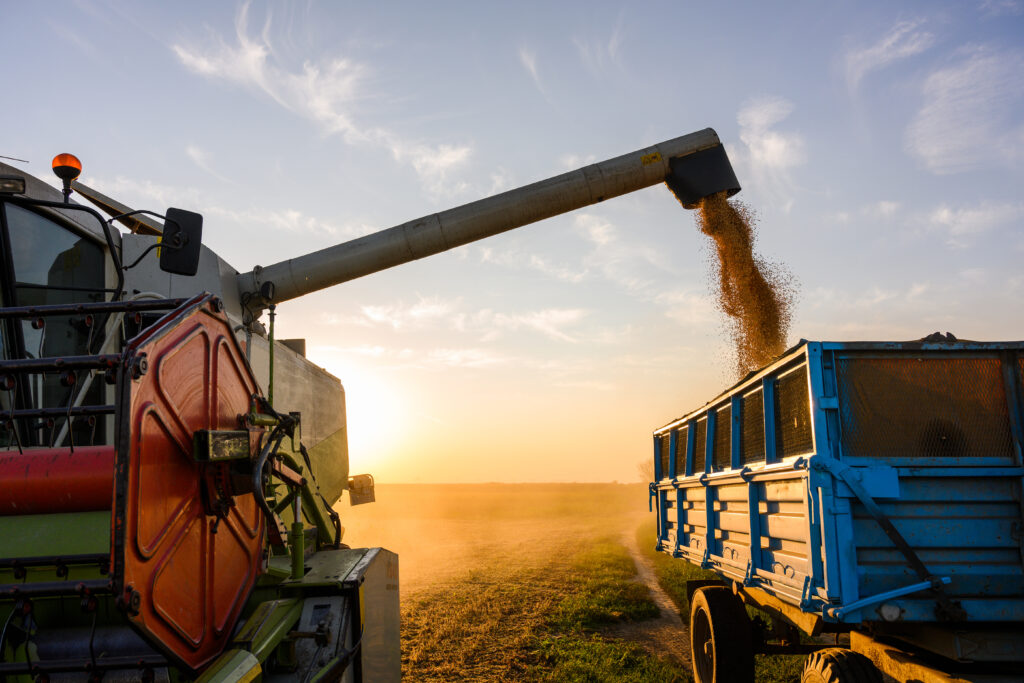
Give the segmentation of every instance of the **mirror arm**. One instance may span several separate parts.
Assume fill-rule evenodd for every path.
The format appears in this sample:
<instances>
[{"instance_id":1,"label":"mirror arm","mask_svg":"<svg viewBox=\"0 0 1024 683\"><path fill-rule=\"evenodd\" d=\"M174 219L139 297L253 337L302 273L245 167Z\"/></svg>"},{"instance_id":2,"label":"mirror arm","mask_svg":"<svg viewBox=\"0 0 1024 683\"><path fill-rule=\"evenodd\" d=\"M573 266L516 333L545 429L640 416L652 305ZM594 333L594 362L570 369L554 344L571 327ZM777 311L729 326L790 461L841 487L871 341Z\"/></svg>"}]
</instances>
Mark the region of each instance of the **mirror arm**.
<instances>
[{"instance_id":1,"label":"mirror arm","mask_svg":"<svg viewBox=\"0 0 1024 683\"><path fill-rule=\"evenodd\" d=\"M187 242L187 235L183 241L181 234L179 233L174 236L175 240L173 243L159 241L149 246L130 264L123 266L123 271L136 267L149 252L161 247L172 250L180 250Z\"/></svg>"},{"instance_id":2,"label":"mirror arm","mask_svg":"<svg viewBox=\"0 0 1024 683\"><path fill-rule=\"evenodd\" d=\"M142 209L144 210L136 210L113 216L105 222L111 225L114 221L140 214L144 214L163 219L166 223L166 217L153 211Z\"/></svg>"}]
</instances>

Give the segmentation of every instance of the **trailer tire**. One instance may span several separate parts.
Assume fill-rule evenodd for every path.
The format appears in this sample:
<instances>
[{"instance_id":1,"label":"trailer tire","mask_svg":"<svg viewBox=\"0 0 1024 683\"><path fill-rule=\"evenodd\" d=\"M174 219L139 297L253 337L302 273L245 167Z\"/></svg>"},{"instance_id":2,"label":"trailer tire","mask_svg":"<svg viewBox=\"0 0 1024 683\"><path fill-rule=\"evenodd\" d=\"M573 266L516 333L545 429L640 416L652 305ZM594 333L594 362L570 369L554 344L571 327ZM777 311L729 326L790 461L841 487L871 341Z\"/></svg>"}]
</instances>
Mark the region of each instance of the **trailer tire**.
<instances>
[{"instance_id":1,"label":"trailer tire","mask_svg":"<svg viewBox=\"0 0 1024 683\"><path fill-rule=\"evenodd\" d=\"M754 658L751 623L742 602L729 588L722 586L710 586L696 590L691 599L690 626L690 641L694 675L696 683L745 683L754 681Z\"/></svg>"},{"instance_id":2,"label":"trailer tire","mask_svg":"<svg viewBox=\"0 0 1024 683\"><path fill-rule=\"evenodd\" d=\"M800 679L801 683L883 683L882 675L869 658L846 648L827 648L815 652L808 656Z\"/></svg>"}]
</instances>

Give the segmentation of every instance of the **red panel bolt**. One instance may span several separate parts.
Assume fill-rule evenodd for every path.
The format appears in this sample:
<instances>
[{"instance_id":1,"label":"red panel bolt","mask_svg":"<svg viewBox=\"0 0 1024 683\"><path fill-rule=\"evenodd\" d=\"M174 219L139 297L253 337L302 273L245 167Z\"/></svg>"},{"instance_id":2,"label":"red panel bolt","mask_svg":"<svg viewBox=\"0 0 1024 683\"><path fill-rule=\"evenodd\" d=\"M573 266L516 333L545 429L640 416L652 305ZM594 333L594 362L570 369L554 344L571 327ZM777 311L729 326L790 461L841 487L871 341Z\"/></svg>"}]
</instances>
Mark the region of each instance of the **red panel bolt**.
<instances>
[{"instance_id":1,"label":"red panel bolt","mask_svg":"<svg viewBox=\"0 0 1024 683\"><path fill-rule=\"evenodd\" d=\"M144 354L133 359L130 368L130 372L133 379L138 380L141 376L145 375L148 370L148 360Z\"/></svg>"},{"instance_id":2,"label":"red panel bolt","mask_svg":"<svg viewBox=\"0 0 1024 683\"><path fill-rule=\"evenodd\" d=\"M141 606L142 595L136 590L130 589L128 604L128 612L134 616L139 614Z\"/></svg>"}]
</instances>

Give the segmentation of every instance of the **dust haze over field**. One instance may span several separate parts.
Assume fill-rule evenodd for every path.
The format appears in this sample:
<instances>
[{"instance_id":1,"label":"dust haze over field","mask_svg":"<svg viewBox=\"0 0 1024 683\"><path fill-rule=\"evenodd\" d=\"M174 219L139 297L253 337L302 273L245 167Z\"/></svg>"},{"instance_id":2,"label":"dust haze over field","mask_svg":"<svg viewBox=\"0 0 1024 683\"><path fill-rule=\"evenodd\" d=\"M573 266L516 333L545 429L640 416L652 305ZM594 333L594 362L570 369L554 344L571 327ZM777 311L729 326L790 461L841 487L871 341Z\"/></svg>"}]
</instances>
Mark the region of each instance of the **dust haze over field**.
<instances>
[{"instance_id":1,"label":"dust haze over field","mask_svg":"<svg viewBox=\"0 0 1024 683\"><path fill-rule=\"evenodd\" d=\"M402 598L486 564L499 563L523 564L556 552L567 552L599 533L616 533L623 529L633 529L647 510L646 485L596 484L487 484L378 485L375 503L356 507L338 506L346 530L344 540L352 547L382 546L399 553Z\"/></svg>"}]
</instances>

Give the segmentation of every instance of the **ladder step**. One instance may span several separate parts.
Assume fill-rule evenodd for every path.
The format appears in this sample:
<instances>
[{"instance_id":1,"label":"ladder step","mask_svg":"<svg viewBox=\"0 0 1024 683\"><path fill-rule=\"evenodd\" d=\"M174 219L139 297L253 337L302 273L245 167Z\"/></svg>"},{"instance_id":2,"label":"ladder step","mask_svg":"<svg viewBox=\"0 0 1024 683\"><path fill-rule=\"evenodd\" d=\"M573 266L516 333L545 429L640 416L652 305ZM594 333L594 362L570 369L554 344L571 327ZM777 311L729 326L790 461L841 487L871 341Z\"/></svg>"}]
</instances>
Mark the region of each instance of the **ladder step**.
<instances>
[{"instance_id":1,"label":"ladder step","mask_svg":"<svg viewBox=\"0 0 1024 683\"><path fill-rule=\"evenodd\" d=\"M104 354L102 355L92 355L57 357L19 359L0 361L0 374L51 372L66 370L97 369L111 369L116 367L121 359L121 354Z\"/></svg>"},{"instance_id":2,"label":"ladder step","mask_svg":"<svg viewBox=\"0 0 1024 683\"><path fill-rule=\"evenodd\" d=\"M19 318L31 318L64 315L87 314L98 314L120 312L141 312L176 309L189 300L181 297L170 299L160 299L129 301L103 302L27 306L0 308L0 319Z\"/></svg>"},{"instance_id":3,"label":"ladder step","mask_svg":"<svg viewBox=\"0 0 1024 683\"><path fill-rule=\"evenodd\" d=\"M116 409L115 405L109 404L107 405L83 406L77 406L69 408L56 408L24 409L4 411L0 411L0 422L16 419L37 419L79 417L114 414Z\"/></svg>"}]
</instances>

